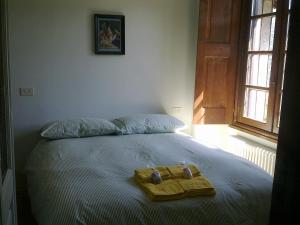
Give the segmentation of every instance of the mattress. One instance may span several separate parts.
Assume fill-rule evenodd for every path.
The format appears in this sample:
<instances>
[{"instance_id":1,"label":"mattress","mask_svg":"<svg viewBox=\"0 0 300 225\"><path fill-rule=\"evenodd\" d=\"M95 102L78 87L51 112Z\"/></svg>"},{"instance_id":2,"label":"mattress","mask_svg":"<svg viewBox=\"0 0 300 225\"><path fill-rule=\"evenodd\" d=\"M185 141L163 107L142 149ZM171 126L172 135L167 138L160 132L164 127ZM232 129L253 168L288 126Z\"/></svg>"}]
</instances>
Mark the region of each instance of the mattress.
<instances>
[{"instance_id":1,"label":"mattress","mask_svg":"<svg viewBox=\"0 0 300 225\"><path fill-rule=\"evenodd\" d=\"M44 140L39 143L29 156L26 167L29 194L33 213L39 225L75 225L125 224L129 225L140 224L155 225L160 224L169 225L191 225L195 224L204 225L267 225L270 207L272 183L272 177L250 162L213 147L203 145L192 138L173 133L167 134L146 134L115 136L107 136L54 140ZM184 160L197 165L203 174L212 182L216 189L216 195L212 197L196 197L164 202L152 202L134 181L132 177L136 168L142 168L152 164L157 165L174 165Z\"/></svg>"}]
</instances>

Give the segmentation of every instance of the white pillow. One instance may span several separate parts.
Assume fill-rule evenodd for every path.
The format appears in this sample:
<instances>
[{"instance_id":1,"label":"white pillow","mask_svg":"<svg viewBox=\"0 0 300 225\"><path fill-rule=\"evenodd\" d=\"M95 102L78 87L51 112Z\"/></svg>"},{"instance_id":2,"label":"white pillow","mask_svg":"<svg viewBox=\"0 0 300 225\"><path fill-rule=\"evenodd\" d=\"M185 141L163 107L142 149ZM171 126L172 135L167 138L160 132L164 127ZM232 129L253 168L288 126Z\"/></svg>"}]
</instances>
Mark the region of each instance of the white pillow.
<instances>
[{"instance_id":1,"label":"white pillow","mask_svg":"<svg viewBox=\"0 0 300 225\"><path fill-rule=\"evenodd\" d=\"M134 115L123 117L118 118L113 120L112 122L120 129L123 134L140 134L161 133L166 133L175 132L178 128L182 128L186 126L183 122L176 118L166 114L136 114L138 115Z\"/></svg>"},{"instance_id":2,"label":"white pillow","mask_svg":"<svg viewBox=\"0 0 300 225\"><path fill-rule=\"evenodd\" d=\"M111 122L107 120L103 119L95 118L79 118L77 119L73 119L61 120L53 122L47 125L42 128L40 133L43 138L52 139L73 138L84 137L95 136L115 134L121 134L120 130Z\"/></svg>"}]
</instances>

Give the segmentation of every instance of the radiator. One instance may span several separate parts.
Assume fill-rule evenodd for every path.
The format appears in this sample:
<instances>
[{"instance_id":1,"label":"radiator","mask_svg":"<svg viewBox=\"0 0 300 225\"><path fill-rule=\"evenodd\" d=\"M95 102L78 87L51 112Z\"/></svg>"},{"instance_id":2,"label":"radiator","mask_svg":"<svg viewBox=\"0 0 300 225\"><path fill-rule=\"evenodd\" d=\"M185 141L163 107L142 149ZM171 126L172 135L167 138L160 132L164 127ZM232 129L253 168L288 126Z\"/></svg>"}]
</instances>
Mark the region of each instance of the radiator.
<instances>
[{"instance_id":1,"label":"radiator","mask_svg":"<svg viewBox=\"0 0 300 225\"><path fill-rule=\"evenodd\" d=\"M229 137L229 138L227 146L224 150L236 155L237 155L250 161L254 163L263 169L272 176L274 175L275 162L276 158L276 150L256 143L244 138L235 136L231 136L233 137Z\"/></svg>"}]
</instances>

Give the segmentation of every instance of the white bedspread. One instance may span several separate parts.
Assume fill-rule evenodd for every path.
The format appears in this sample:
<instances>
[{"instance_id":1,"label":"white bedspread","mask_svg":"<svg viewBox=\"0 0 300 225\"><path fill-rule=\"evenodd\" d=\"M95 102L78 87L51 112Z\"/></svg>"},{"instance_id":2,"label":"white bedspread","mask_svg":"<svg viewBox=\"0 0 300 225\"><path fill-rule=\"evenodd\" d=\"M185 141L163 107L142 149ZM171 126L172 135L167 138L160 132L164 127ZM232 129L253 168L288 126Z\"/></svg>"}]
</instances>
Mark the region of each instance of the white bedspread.
<instances>
[{"instance_id":1,"label":"white bedspread","mask_svg":"<svg viewBox=\"0 0 300 225\"><path fill-rule=\"evenodd\" d=\"M140 135L114 136L107 136L49 141L41 141L31 154L26 167L28 182L28 188L34 215L40 225L79 225L123 224L132 225L136 224L171 225L191 225L195 224L204 225L267 225L270 205L272 177L250 162L216 149L205 147L189 137L185 137L177 134L142 134ZM197 197L180 200L163 202L152 202L134 182L132 178L135 169L145 167L151 163L158 165L173 165L183 160L196 164L204 175L214 184L217 194L213 197Z\"/></svg>"}]
</instances>

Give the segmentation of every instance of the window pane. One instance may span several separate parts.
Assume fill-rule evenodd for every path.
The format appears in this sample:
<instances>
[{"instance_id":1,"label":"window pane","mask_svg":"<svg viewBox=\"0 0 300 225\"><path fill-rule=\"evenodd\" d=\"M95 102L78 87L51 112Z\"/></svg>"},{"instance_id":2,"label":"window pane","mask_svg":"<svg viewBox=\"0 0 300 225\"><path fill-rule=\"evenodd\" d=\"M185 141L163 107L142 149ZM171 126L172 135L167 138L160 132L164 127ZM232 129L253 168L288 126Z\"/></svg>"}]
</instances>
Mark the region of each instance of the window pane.
<instances>
[{"instance_id":1,"label":"window pane","mask_svg":"<svg viewBox=\"0 0 300 225\"><path fill-rule=\"evenodd\" d=\"M282 98L283 89L285 76L286 60L287 53L285 52L284 56L283 67L282 75L281 86L280 102L279 105L278 120L277 127L279 127L280 123L281 110ZM288 14L287 23L287 28L285 44L285 49L286 50L284 51L287 51L288 43L288 35L290 23L290 14ZM289 10L291 5L291 0L289 2Z\"/></svg>"},{"instance_id":2,"label":"window pane","mask_svg":"<svg viewBox=\"0 0 300 225\"><path fill-rule=\"evenodd\" d=\"M267 17L255 19L251 20L250 30L249 43L249 51L272 51L273 47L274 34L275 24L275 16L269 16L271 17Z\"/></svg>"},{"instance_id":3,"label":"window pane","mask_svg":"<svg viewBox=\"0 0 300 225\"><path fill-rule=\"evenodd\" d=\"M258 86L263 87L269 87L271 71L272 59L272 55L270 54L249 54L248 57L247 65L246 80L246 85Z\"/></svg>"},{"instance_id":4,"label":"window pane","mask_svg":"<svg viewBox=\"0 0 300 225\"><path fill-rule=\"evenodd\" d=\"M252 16L264 14L275 12L276 12L276 8L277 0L252 0Z\"/></svg>"},{"instance_id":5,"label":"window pane","mask_svg":"<svg viewBox=\"0 0 300 225\"><path fill-rule=\"evenodd\" d=\"M280 125L280 121L281 113L282 99L282 94L281 92L280 99L279 112L278 117L278 121L277 126L279 129Z\"/></svg>"},{"instance_id":6,"label":"window pane","mask_svg":"<svg viewBox=\"0 0 300 225\"><path fill-rule=\"evenodd\" d=\"M283 67L283 74L282 79L281 90L283 90L284 81L285 75L286 60L286 53L284 56L284 60L283 64L284 62Z\"/></svg>"},{"instance_id":7,"label":"window pane","mask_svg":"<svg viewBox=\"0 0 300 225\"><path fill-rule=\"evenodd\" d=\"M266 122L267 120L267 116L268 98L269 92L264 90L254 89L250 88L246 88L245 94L244 107L244 111L243 116L248 118L262 122Z\"/></svg>"},{"instance_id":8,"label":"window pane","mask_svg":"<svg viewBox=\"0 0 300 225\"><path fill-rule=\"evenodd\" d=\"M288 15L287 26L286 39L285 46L285 50L287 50L288 44L288 37L290 22L290 14Z\"/></svg>"}]
</instances>

